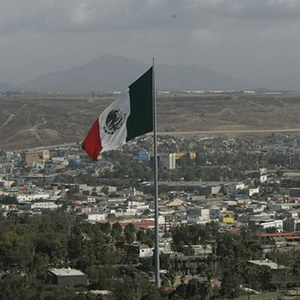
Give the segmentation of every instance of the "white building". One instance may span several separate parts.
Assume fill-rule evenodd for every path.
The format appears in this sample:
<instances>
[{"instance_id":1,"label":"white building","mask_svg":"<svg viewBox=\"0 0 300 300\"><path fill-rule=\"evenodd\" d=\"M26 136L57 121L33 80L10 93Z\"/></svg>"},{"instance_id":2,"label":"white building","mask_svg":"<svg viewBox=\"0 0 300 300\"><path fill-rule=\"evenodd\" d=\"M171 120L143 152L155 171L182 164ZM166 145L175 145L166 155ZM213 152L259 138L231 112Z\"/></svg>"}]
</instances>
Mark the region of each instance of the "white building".
<instances>
[{"instance_id":1,"label":"white building","mask_svg":"<svg viewBox=\"0 0 300 300\"><path fill-rule=\"evenodd\" d=\"M209 243L208 245L193 245L191 246L194 252L194 255L205 255L212 254L213 252L212 247Z\"/></svg>"},{"instance_id":2,"label":"white building","mask_svg":"<svg viewBox=\"0 0 300 300\"><path fill-rule=\"evenodd\" d=\"M159 162L161 167L164 168L168 169L168 170L177 168L176 167L176 157L175 153L163 153L159 154Z\"/></svg>"},{"instance_id":3,"label":"white building","mask_svg":"<svg viewBox=\"0 0 300 300\"><path fill-rule=\"evenodd\" d=\"M99 222L104 222L106 220L106 216L108 215L105 214L88 214L88 222L94 223Z\"/></svg>"},{"instance_id":4,"label":"white building","mask_svg":"<svg viewBox=\"0 0 300 300\"><path fill-rule=\"evenodd\" d=\"M266 174L262 175L260 175L260 183L264 183L267 182L268 178L268 175Z\"/></svg>"},{"instance_id":5,"label":"white building","mask_svg":"<svg viewBox=\"0 0 300 300\"><path fill-rule=\"evenodd\" d=\"M47 201L49 202L47 202L35 202L27 204L26 203L26 208L33 210L34 209L45 209L54 210L62 206L52 202Z\"/></svg>"},{"instance_id":6,"label":"white building","mask_svg":"<svg viewBox=\"0 0 300 300\"><path fill-rule=\"evenodd\" d=\"M260 267L262 266L266 266L270 268L272 270L285 269L286 267L282 265L279 265L278 263L271 261L267 259L265 260L249 260L247 261L251 264L253 264Z\"/></svg>"},{"instance_id":7,"label":"white building","mask_svg":"<svg viewBox=\"0 0 300 300\"><path fill-rule=\"evenodd\" d=\"M148 245L142 244L141 244L139 248L139 257L142 258L148 257L152 257L154 252L154 248L152 246L151 249Z\"/></svg>"},{"instance_id":8,"label":"white building","mask_svg":"<svg viewBox=\"0 0 300 300\"><path fill-rule=\"evenodd\" d=\"M224 190L226 194L234 194L241 190L245 188L245 184L242 182L234 182L224 185Z\"/></svg>"},{"instance_id":9,"label":"white building","mask_svg":"<svg viewBox=\"0 0 300 300\"><path fill-rule=\"evenodd\" d=\"M260 225L263 229L272 228L276 228L276 232L283 232L283 220L275 220L271 221L265 222L260 223Z\"/></svg>"},{"instance_id":10,"label":"white building","mask_svg":"<svg viewBox=\"0 0 300 300\"><path fill-rule=\"evenodd\" d=\"M259 187L255 188L248 189L250 190L248 192L250 198L253 194L259 194Z\"/></svg>"},{"instance_id":11,"label":"white building","mask_svg":"<svg viewBox=\"0 0 300 300\"><path fill-rule=\"evenodd\" d=\"M48 194L21 194L17 195L17 201L20 203L28 202L32 202L32 201L41 199L46 200L50 198L50 195Z\"/></svg>"}]
</instances>

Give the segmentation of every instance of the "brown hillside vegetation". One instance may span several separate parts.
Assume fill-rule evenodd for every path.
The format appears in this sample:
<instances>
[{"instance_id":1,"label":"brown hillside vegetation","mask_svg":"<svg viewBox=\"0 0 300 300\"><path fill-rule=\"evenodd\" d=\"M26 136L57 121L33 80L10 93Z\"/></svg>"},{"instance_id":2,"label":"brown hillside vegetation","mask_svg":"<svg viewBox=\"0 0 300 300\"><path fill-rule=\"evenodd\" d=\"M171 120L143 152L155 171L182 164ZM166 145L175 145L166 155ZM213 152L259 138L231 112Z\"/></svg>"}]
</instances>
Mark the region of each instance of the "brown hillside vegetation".
<instances>
[{"instance_id":1,"label":"brown hillside vegetation","mask_svg":"<svg viewBox=\"0 0 300 300\"><path fill-rule=\"evenodd\" d=\"M164 133L177 134L190 132L197 136L213 136L219 134L229 134L233 131L236 136L251 131L274 131L294 129L300 129L300 94L294 93L288 93L277 95L247 95L242 94L170 94L157 96L157 108L158 132ZM0 116L0 149L4 150L15 149L23 149L44 146L54 146L60 144L81 142L92 124L105 107L111 103L116 97L115 95L98 96L86 95L33 94L12 94L0 96L1 107Z\"/></svg>"}]
</instances>

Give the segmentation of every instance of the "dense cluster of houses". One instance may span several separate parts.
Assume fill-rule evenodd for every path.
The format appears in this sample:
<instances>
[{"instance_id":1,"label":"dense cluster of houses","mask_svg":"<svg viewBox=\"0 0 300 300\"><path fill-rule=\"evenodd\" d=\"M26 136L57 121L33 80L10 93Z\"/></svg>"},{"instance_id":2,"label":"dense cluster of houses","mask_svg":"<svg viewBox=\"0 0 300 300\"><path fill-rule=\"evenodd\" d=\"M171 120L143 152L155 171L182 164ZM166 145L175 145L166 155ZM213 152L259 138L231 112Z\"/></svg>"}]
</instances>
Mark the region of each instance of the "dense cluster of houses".
<instances>
[{"instance_id":1,"label":"dense cluster of houses","mask_svg":"<svg viewBox=\"0 0 300 300\"><path fill-rule=\"evenodd\" d=\"M2 199L10 199L11 202L4 201L1 205L3 215L11 213L26 213L37 214L57 209L67 202L70 192L72 196L72 208L76 213L84 215L87 222L95 223L100 222L119 222L123 228L130 223L139 228L154 228L154 202L150 192L154 182L140 182L138 187L121 188L111 185L70 183L70 184L55 182L55 176L62 174L67 174L75 178L82 169L87 173L100 173L104 168L109 169L114 168L110 162L101 161L96 167L91 165L80 149L74 146L73 148L63 149L15 152L11 151L2 154L0 165L0 195ZM165 192L159 194L159 224L161 233L178 224L205 224L211 222L218 222L221 230L234 230L246 225L255 228L266 251L273 247L281 248L292 247L298 247L300 227L299 207L300 195L300 187L285 189L270 194L266 197L261 198L261 187L265 186L280 185L280 179L275 172L262 168L256 172L255 179L249 174L246 180L223 180L211 182L197 181L162 181L158 184L164 187ZM160 153L160 163L167 171L176 168L176 160L188 153L190 159L195 159L195 153L182 151ZM134 154L133 159L150 163L151 158L148 152L142 149ZM169 240L161 240L161 250L170 253L171 249ZM236 147L231 139L222 142L223 148L234 152L232 145ZM140 250L140 256L153 255L153 249L147 249L143 246ZM170 147L176 149L173 139ZM283 233L286 232L295 232L292 236ZM212 250L206 249L205 256ZM249 149L249 152L259 151L254 149ZM195 251L204 252L199 247Z\"/></svg>"}]
</instances>

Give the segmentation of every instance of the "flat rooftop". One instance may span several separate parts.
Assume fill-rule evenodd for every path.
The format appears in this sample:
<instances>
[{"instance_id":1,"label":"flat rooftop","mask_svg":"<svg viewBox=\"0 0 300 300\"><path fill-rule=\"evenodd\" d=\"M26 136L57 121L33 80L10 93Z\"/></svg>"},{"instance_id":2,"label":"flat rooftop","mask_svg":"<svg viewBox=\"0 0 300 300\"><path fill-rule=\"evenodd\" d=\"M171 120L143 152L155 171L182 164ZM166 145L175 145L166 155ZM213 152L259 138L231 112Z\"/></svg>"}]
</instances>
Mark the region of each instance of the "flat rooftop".
<instances>
[{"instance_id":1,"label":"flat rooftop","mask_svg":"<svg viewBox=\"0 0 300 300\"><path fill-rule=\"evenodd\" d=\"M55 268L51 268L53 269L49 269L49 273L50 272L57 276L81 276L85 275L84 273L79 270L68 268L59 268L61 269Z\"/></svg>"},{"instance_id":2,"label":"flat rooftop","mask_svg":"<svg viewBox=\"0 0 300 300\"><path fill-rule=\"evenodd\" d=\"M249 263L254 264L258 266L266 266L271 268L272 270L285 269L286 267L282 265L280 265L272 261L268 260L248 260Z\"/></svg>"}]
</instances>

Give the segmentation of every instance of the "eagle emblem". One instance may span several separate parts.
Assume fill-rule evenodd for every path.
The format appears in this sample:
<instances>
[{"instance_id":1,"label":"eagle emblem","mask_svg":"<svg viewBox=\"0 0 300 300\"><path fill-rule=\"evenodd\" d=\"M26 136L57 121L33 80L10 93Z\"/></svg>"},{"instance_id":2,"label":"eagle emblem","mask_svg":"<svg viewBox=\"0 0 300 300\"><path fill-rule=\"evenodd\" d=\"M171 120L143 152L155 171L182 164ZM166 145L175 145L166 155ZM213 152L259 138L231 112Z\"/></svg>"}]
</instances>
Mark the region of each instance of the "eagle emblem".
<instances>
[{"instance_id":1,"label":"eagle emblem","mask_svg":"<svg viewBox=\"0 0 300 300\"><path fill-rule=\"evenodd\" d=\"M108 134L113 134L118 130L119 130L122 125L123 125L126 115L126 113L124 113L119 109L115 109L111 111L110 111L107 116L105 121L105 125L103 126L103 130Z\"/></svg>"}]
</instances>

